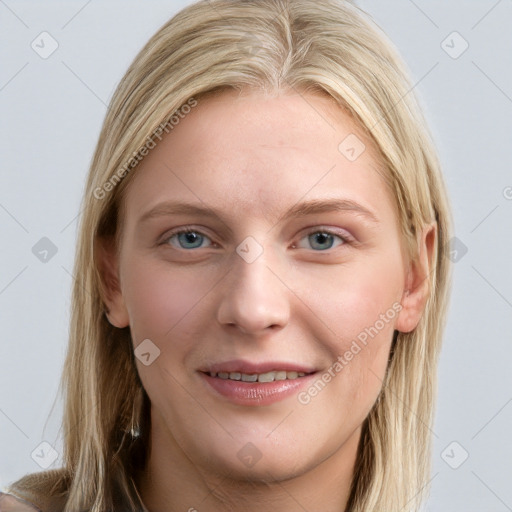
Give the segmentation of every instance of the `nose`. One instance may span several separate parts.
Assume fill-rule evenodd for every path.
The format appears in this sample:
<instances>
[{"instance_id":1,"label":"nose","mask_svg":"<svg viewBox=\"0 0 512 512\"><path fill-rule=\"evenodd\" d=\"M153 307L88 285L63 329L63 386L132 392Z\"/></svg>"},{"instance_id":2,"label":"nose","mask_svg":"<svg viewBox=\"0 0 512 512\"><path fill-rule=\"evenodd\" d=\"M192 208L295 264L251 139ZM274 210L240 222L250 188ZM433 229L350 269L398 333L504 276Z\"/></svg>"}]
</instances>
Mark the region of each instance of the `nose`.
<instances>
[{"instance_id":1,"label":"nose","mask_svg":"<svg viewBox=\"0 0 512 512\"><path fill-rule=\"evenodd\" d=\"M233 263L221 286L221 296L217 309L217 320L224 327L232 330L236 329L244 334L261 335L272 329L277 330L284 327L289 322L290 308L288 295L290 291L283 282L287 282L275 262L271 262L267 256L267 249L254 261L249 263L236 253L233 254Z\"/></svg>"}]
</instances>

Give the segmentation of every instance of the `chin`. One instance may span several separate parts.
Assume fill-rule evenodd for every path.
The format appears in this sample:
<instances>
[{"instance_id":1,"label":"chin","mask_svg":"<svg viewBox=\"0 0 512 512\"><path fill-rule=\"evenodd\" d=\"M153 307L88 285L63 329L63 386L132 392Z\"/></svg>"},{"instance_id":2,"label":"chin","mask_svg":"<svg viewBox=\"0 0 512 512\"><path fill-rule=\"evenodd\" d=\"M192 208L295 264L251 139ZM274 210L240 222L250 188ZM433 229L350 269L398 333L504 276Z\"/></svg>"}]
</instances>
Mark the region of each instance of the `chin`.
<instances>
[{"instance_id":1,"label":"chin","mask_svg":"<svg viewBox=\"0 0 512 512\"><path fill-rule=\"evenodd\" d=\"M321 456L315 464L315 455L311 452L310 457L297 451L299 440L288 438L275 439L270 440L268 437L244 436L244 438L236 438L227 446L212 451L212 444L210 447L210 451L206 457L205 462L211 472L212 466L216 466L217 472L236 480L258 482L284 481L301 475L314 467L321 462Z\"/></svg>"},{"instance_id":2,"label":"chin","mask_svg":"<svg viewBox=\"0 0 512 512\"><path fill-rule=\"evenodd\" d=\"M263 455L261 459L256 462L252 467L246 466L238 461L226 468L231 479L236 480L250 482L259 483L283 482L300 476L310 470L309 466L303 463L299 465L295 460L295 466L290 466L277 456L271 459L267 456Z\"/></svg>"}]
</instances>

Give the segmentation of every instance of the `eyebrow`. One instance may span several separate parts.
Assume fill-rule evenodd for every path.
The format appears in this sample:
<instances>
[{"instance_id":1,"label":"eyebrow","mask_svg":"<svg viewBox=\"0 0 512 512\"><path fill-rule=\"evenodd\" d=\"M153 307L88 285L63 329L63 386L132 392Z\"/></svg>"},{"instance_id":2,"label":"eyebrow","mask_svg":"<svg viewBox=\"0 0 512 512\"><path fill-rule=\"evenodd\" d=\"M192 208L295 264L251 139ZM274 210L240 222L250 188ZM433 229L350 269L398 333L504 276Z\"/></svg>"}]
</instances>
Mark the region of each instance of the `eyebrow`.
<instances>
[{"instance_id":1,"label":"eyebrow","mask_svg":"<svg viewBox=\"0 0 512 512\"><path fill-rule=\"evenodd\" d=\"M379 223L376 215L371 210L359 203L348 199L316 199L297 203L285 212L279 219L280 222L293 218L311 215L338 211L359 214L374 223ZM211 218L225 224L222 213L217 209L179 201L166 201L158 204L148 211L141 215L138 221L139 225L144 223L151 219L164 216L177 215L192 215Z\"/></svg>"}]
</instances>

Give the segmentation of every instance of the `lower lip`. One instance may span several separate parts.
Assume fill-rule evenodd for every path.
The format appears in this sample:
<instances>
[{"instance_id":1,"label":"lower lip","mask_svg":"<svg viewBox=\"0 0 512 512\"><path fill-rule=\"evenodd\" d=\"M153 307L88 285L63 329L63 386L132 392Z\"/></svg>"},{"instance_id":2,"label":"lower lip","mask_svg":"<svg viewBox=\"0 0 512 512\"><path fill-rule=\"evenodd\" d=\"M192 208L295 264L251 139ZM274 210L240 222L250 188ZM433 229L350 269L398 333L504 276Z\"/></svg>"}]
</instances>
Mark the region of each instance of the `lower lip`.
<instances>
[{"instance_id":1,"label":"lower lip","mask_svg":"<svg viewBox=\"0 0 512 512\"><path fill-rule=\"evenodd\" d=\"M199 372L204 381L219 394L238 405L260 406L273 404L295 394L303 387L310 383L316 373L312 373L306 376L290 379L263 383L259 382L248 382L212 377L208 374Z\"/></svg>"}]
</instances>

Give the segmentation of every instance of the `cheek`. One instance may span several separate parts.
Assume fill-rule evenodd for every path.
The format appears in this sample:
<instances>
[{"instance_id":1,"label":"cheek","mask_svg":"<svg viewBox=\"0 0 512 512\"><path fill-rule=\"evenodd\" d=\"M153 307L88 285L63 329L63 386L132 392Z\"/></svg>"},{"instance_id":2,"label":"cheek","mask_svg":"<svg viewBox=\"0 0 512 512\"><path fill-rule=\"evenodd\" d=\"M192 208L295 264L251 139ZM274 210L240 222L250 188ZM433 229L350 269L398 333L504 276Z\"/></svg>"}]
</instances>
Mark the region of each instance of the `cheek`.
<instances>
[{"instance_id":1,"label":"cheek","mask_svg":"<svg viewBox=\"0 0 512 512\"><path fill-rule=\"evenodd\" d=\"M362 343L368 330L374 332L376 328L386 334L392 333L397 316L396 310L401 293L403 276L400 270L400 261L396 258L383 256L378 258L368 258L349 266L340 265L305 273L302 277L302 293L304 300L335 336L335 346L337 351L347 349L350 342L360 336ZM310 286L313 281L315 286Z\"/></svg>"},{"instance_id":2,"label":"cheek","mask_svg":"<svg viewBox=\"0 0 512 512\"><path fill-rule=\"evenodd\" d=\"M308 305L329 329L327 336L322 338L328 345L331 362L332 385L331 389L334 394L330 399L336 401L342 410L350 409L352 414L365 416L373 404L381 388L386 371L395 324L401 306L398 301L403 276L400 270L400 259L392 254L362 261L349 267L340 266L334 271L322 276L320 272L314 277L317 285L313 291L306 286L307 280L304 276L303 294Z\"/></svg>"},{"instance_id":3,"label":"cheek","mask_svg":"<svg viewBox=\"0 0 512 512\"><path fill-rule=\"evenodd\" d=\"M123 291L136 343L139 339L154 338L158 342L163 343L185 327L200 310L200 302L207 294L212 285L210 277L200 272L189 272L185 269L174 268L162 261L152 261L146 258L133 258L128 263L126 269L126 285Z\"/></svg>"}]
</instances>

